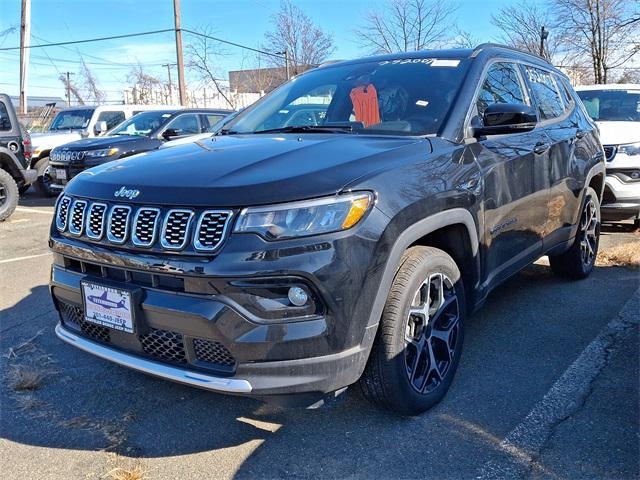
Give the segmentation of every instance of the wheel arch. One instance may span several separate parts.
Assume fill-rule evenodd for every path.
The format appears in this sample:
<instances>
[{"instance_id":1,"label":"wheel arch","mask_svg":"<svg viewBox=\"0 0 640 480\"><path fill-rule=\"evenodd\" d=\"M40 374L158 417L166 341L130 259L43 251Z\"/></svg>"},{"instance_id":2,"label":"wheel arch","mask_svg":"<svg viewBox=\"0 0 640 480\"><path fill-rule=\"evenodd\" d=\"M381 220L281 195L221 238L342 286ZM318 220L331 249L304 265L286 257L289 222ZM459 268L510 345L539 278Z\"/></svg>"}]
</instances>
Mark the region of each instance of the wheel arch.
<instances>
[{"instance_id":1,"label":"wheel arch","mask_svg":"<svg viewBox=\"0 0 640 480\"><path fill-rule=\"evenodd\" d=\"M11 151L4 147L0 147L0 168L5 170L18 182L24 180L21 173L22 167L19 161Z\"/></svg>"},{"instance_id":2,"label":"wheel arch","mask_svg":"<svg viewBox=\"0 0 640 480\"><path fill-rule=\"evenodd\" d=\"M585 188L590 187L594 189L598 196L599 201L602 201L604 191L606 171L606 168L603 162L600 162L595 165L591 167L587 174L585 184Z\"/></svg>"},{"instance_id":3,"label":"wheel arch","mask_svg":"<svg viewBox=\"0 0 640 480\"><path fill-rule=\"evenodd\" d=\"M401 257L407 249L414 245L428 245L443 249L453 257L461 270L467 296L467 301L473 304L480 275L479 244L477 229L473 216L466 208L454 208L442 211L420 220L406 228L399 235L390 249L387 260L368 321L367 327L375 326L379 321L393 280L401 264ZM451 241L454 245L446 245L447 241ZM463 261L458 264L458 259Z\"/></svg>"}]
</instances>

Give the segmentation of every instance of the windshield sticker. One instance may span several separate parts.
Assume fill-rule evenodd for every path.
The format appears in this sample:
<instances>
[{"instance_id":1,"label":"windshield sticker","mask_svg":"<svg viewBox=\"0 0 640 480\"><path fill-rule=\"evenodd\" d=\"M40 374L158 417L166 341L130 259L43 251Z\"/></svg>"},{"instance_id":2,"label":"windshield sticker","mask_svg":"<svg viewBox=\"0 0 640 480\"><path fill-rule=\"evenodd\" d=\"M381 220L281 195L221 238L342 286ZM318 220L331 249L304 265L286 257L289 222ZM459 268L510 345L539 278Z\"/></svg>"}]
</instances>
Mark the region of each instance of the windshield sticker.
<instances>
[{"instance_id":1,"label":"windshield sticker","mask_svg":"<svg viewBox=\"0 0 640 480\"><path fill-rule=\"evenodd\" d=\"M379 65L383 66L384 65L392 65L415 64L422 64L429 65L435 60L431 58L414 58L412 59L403 59L387 60L379 62Z\"/></svg>"},{"instance_id":2,"label":"windshield sticker","mask_svg":"<svg viewBox=\"0 0 640 480\"><path fill-rule=\"evenodd\" d=\"M627 90L626 93L629 94L640 95L640 90Z\"/></svg>"},{"instance_id":3,"label":"windshield sticker","mask_svg":"<svg viewBox=\"0 0 640 480\"><path fill-rule=\"evenodd\" d=\"M460 64L460 60L453 60L437 59L432 62L431 66L436 67L456 67Z\"/></svg>"},{"instance_id":4,"label":"windshield sticker","mask_svg":"<svg viewBox=\"0 0 640 480\"><path fill-rule=\"evenodd\" d=\"M424 100L418 100L414 103L418 106L422 107L426 107L429 103L428 101Z\"/></svg>"},{"instance_id":5,"label":"windshield sticker","mask_svg":"<svg viewBox=\"0 0 640 480\"><path fill-rule=\"evenodd\" d=\"M171 116L171 114L167 113L162 115L163 118L167 118Z\"/></svg>"}]
</instances>

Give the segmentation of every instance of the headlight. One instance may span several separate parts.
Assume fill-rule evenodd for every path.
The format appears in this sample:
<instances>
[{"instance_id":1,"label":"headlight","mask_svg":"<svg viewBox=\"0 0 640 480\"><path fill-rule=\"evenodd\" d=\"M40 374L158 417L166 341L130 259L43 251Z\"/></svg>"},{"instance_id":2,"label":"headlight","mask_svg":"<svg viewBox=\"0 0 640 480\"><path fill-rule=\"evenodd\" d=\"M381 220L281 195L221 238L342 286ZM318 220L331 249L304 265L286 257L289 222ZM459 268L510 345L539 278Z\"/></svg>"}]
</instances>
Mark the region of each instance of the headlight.
<instances>
[{"instance_id":1,"label":"headlight","mask_svg":"<svg viewBox=\"0 0 640 480\"><path fill-rule=\"evenodd\" d=\"M631 156L640 155L640 142L636 143L623 145L618 146L618 153L626 154L627 155Z\"/></svg>"},{"instance_id":2,"label":"headlight","mask_svg":"<svg viewBox=\"0 0 640 480\"><path fill-rule=\"evenodd\" d=\"M361 192L264 207L253 207L244 209L239 217L234 231L240 233L252 232L260 235L267 240L272 240L322 234L348 229L357 224L373 204L373 195L368 192Z\"/></svg>"},{"instance_id":3,"label":"headlight","mask_svg":"<svg viewBox=\"0 0 640 480\"><path fill-rule=\"evenodd\" d=\"M88 150L84 152L86 157L94 158L103 157L108 157L113 155L117 153L118 152L118 148L108 148L110 149Z\"/></svg>"}]
</instances>

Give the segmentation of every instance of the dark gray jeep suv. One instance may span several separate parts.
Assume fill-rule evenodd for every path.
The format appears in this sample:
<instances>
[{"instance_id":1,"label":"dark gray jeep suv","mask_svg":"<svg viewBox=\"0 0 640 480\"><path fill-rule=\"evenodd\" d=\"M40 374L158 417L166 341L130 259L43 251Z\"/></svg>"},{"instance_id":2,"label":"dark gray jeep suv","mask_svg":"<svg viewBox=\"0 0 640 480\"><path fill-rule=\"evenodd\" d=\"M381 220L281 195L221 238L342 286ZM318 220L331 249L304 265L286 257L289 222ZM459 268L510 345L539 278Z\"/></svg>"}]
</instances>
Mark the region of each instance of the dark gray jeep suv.
<instances>
[{"instance_id":1,"label":"dark gray jeep suv","mask_svg":"<svg viewBox=\"0 0 640 480\"><path fill-rule=\"evenodd\" d=\"M598 246L604 163L597 130L564 75L540 58L501 46L483 45L473 50L423 51L340 62L311 70L293 79L238 115L211 139L113 162L83 172L70 182L58 201L49 243L54 254L50 289L61 319L56 334L66 342L100 357L156 376L215 391L281 401L294 397L309 402L358 382L368 399L402 414L419 414L439 401L449 387L461 356L465 321L497 285L543 255L548 255L554 272L574 279L584 278L592 271ZM307 103L324 109L292 123L284 113Z\"/></svg>"}]
</instances>

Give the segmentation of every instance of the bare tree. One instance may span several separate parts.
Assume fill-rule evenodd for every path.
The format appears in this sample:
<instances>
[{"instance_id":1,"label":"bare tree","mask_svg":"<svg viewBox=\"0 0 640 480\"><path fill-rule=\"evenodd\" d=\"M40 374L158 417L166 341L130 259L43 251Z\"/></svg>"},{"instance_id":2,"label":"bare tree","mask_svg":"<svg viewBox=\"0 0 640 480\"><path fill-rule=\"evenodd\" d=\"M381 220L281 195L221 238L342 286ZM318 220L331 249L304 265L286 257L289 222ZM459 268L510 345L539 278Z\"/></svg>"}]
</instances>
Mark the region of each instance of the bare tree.
<instances>
[{"instance_id":1,"label":"bare tree","mask_svg":"<svg viewBox=\"0 0 640 480\"><path fill-rule=\"evenodd\" d=\"M144 70L142 65L139 64L131 70L126 80L132 85L133 95L133 102L137 104L151 104L156 103L155 94L162 88L162 83L160 79L152 75Z\"/></svg>"},{"instance_id":2,"label":"bare tree","mask_svg":"<svg viewBox=\"0 0 640 480\"><path fill-rule=\"evenodd\" d=\"M502 33L500 41L506 44L534 54L540 54L541 32L543 26L549 31L554 23L551 13L544 5L537 2L524 1L524 2L507 6L500 8L497 14L491 16L491 23L500 29ZM561 41L560 36L552 31L544 44L543 56L548 59L552 59L557 52Z\"/></svg>"},{"instance_id":3,"label":"bare tree","mask_svg":"<svg viewBox=\"0 0 640 480\"><path fill-rule=\"evenodd\" d=\"M468 31L463 30L456 28L456 35L448 42L452 48L474 48L481 43L480 40Z\"/></svg>"},{"instance_id":4,"label":"bare tree","mask_svg":"<svg viewBox=\"0 0 640 480\"><path fill-rule=\"evenodd\" d=\"M228 91L222 84L222 73L216 64L220 56L225 54L222 44L212 39L212 31L210 27L204 29L201 35L195 35L192 43L187 46L187 67L196 73L202 81L213 86L218 93L227 103L231 108L235 109L236 105Z\"/></svg>"},{"instance_id":5,"label":"bare tree","mask_svg":"<svg viewBox=\"0 0 640 480\"><path fill-rule=\"evenodd\" d=\"M367 14L361 26L354 32L362 47L373 53L387 53L413 51L436 47L451 41L450 33L453 29L453 18L457 5L451 1L435 0L389 0L388 4L379 10L372 11Z\"/></svg>"},{"instance_id":6,"label":"bare tree","mask_svg":"<svg viewBox=\"0 0 640 480\"><path fill-rule=\"evenodd\" d=\"M318 26L298 7L289 0L283 0L280 5L280 10L272 16L273 30L266 32L263 49L268 51L279 52L287 51L291 62L291 73L295 75L302 72L310 66L317 65L323 62L335 50L332 35L325 32ZM281 57L271 57L271 64L278 66L285 66L285 59Z\"/></svg>"},{"instance_id":7,"label":"bare tree","mask_svg":"<svg viewBox=\"0 0 640 480\"><path fill-rule=\"evenodd\" d=\"M80 91L79 87L64 74L60 74L58 78L63 84L65 89L75 98L78 105L86 105L82 94Z\"/></svg>"},{"instance_id":8,"label":"bare tree","mask_svg":"<svg viewBox=\"0 0 640 480\"><path fill-rule=\"evenodd\" d=\"M621 67L634 58L640 58L640 17L638 2L626 0L552 0L558 29L569 53L577 57L588 58L592 69L594 83L606 83L611 81L610 71Z\"/></svg>"},{"instance_id":9,"label":"bare tree","mask_svg":"<svg viewBox=\"0 0 640 480\"><path fill-rule=\"evenodd\" d=\"M106 94L100 88L96 79L82 57L81 58L81 64L80 75L82 84L82 88L86 93L86 97L87 101L98 103L102 103L106 98Z\"/></svg>"}]
</instances>

